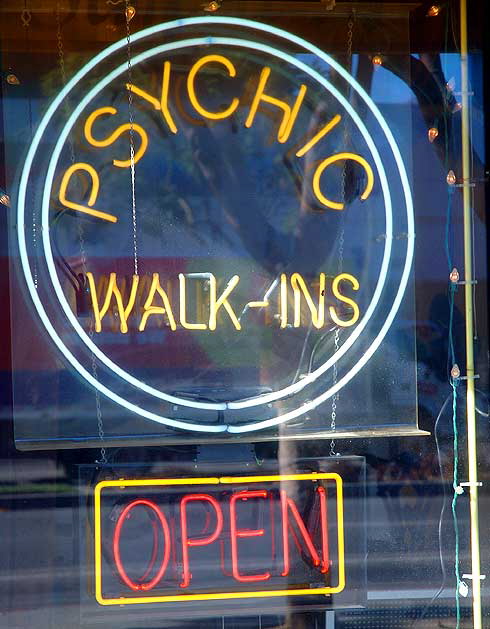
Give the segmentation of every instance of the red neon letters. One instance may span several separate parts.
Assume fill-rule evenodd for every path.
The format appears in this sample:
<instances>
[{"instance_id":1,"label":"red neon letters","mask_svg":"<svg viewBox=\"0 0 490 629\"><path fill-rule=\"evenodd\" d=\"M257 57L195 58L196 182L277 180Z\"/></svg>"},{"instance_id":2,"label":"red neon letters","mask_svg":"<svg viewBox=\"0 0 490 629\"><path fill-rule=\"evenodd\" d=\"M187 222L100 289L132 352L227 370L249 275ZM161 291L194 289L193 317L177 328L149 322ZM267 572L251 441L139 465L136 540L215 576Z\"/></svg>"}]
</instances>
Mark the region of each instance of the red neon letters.
<instances>
[{"instance_id":1,"label":"red neon letters","mask_svg":"<svg viewBox=\"0 0 490 629\"><path fill-rule=\"evenodd\" d=\"M180 508L182 543L183 571L183 580L179 587L183 588L188 587L191 579L191 575L189 567L188 548L194 546L204 546L212 543L217 539L221 532L223 527L223 515L219 504L217 500L211 496L206 494L190 494L182 498ZM200 539L189 539L187 532L187 518L186 507L188 503L193 501L209 502L216 512L217 522L214 532L210 536Z\"/></svg>"},{"instance_id":2,"label":"red neon letters","mask_svg":"<svg viewBox=\"0 0 490 629\"><path fill-rule=\"evenodd\" d=\"M322 534L322 552L323 560L321 560L314 546L310 535L297 509L295 502L289 498L284 490L280 490L282 519L283 545L284 568L281 574L283 576L288 576L290 569L289 536L290 529L297 539L292 525L289 519L289 510L290 510L315 566L321 566L321 571L325 574L328 570L328 547L326 497L324 489L320 487L316 489L320 499L321 528Z\"/></svg>"},{"instance_id":3,"label":"red neon letters","mask_svg":"<svg viewBox=\"0 0 490 629\"><path fill-rule=\"evenodd\" d=\"M238 548L237 539L264 535L264 529L247 530L237 529L237 525L236 502L257 498L267 498L267 492L264 490L256 490L254 491L243 491L233 494L230 500L230 530L231 540L232 572L233 576L237 581L244 582L255 582L268 580L271 576L270 572L252 575L240 575L238 565Z\"/></svg>"},{"instance_id":4,"label":"red neon letters","mask_svg":"<svg viewBox=\"0 0 490 629\"><path fill-rule=\"evenodd\" d=\"M314 499L303 519L297 505L284 489L269 492L263 489L235 491L217 498L205 493L192 493L184 495L175 506L178 516L164 515L163 509L154 502L146 499L137 499L127 504L118 517L113 534L113 552L117 572L125 585L133 591L148 591L156 587L164 578L172 552L174 566L178 566L178 585L184 589L189 587L192 581L190 549L198 547L210 547L206 556L209 562L209 552L217 558L213 568L219 570L224 576L239 583L251 583L267 581L274 575L284 577L290 576L291 566L290 536L294 541L295 545L307 566L325 574L330 568L328 534L327 497L325 487L317 486L314 493ZM121 559L121 536L126 544L133 544L138 541L124 536L124 523L135 507L144 507L149 517L152 529L152 550L148 565L141 576L135 580L129 577ZM254 555L262 567L266 558L270 556L270 570L259 571L244 567L246 558L253 565ZM277 544L276 535L282 539L282 572L280 567L281 557L277 557L280 566L275 570L277 547L281 548L281 543ZM225 569L225 555L231 557L231 573ZM253 524L247 528L243 527L246 521L250 522L252 517ZM196 552L195 567L199 566L199 559ZM246 544L252 537L257 539ZM167 575L168 580L176 579Z\"/></svg>"},{"instance_id":5,"label":"red neon letters","mask_svg":"<svg viewBox=\"0 0 490 629\"><path fill-rule=\"evenodd\" d=\"M166 570L169 559L170 551L170 534L167 521L163 513L154 502L148 500L138 499L128 504L121 513L117 521L113 541L113 547L114 557L118 572L125 584L131 589L136 591L141 590L146 591L150 590L156 586L162 578ZM123 523L129 515L133 508L140 505L146 507L156 515L161 525L164 537L164 552L160 567L155 577L146 583L143 582L151 572L156 562L156 558L158 549L158 534L155 522L152 521L153 533L153 543L152 556L147 569L141 578L139 583L132 581L128 576L121 561L120 552L120 540Z\"/></svg>"}]
</instances>

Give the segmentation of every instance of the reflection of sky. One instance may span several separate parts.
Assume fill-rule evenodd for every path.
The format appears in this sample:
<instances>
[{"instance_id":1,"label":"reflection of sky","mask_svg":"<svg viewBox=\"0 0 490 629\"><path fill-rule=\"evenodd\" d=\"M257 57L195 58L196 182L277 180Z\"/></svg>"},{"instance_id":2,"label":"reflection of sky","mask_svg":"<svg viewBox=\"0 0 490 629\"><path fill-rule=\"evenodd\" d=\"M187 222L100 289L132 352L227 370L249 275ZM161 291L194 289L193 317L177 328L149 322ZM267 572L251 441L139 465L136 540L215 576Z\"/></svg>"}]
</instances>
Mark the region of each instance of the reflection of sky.
<instances>
[{"instance_id":1,"label":"reflection of sky","mask_svg":"<svg viewBox=\"0 0 490 629\"><path fill-rule=\"evenodd\" d=\"M416 99L414 93L407 84L382 66L375 68L371 86L370 95L374 102L380 106L389 105L416 104ZM472 92L472 113L471 118L473 147L480 158L484 162L484 144L483 83L482 60L481 54L472 54L469 59L470 73L470 92ZM454 90L457 100L461 100L461 76L460 55L456 53L440 53L443 71L446 81L454 84ZM302 54L297 57L307 63L312 63L314 58L312 54ZM352 61L353 76L356 77L359 55L354 55ZM318 70L322 69L319 64Z\"/></svg>"},{"instance_id":2,"label":"reflection of sky","mask_svg":"<svg viewBox=\"0 0 490 629\"><path fill-rule=\"evenodd\" d=\"M370 94L371 97L376 104L406 104L416 100L409 86L400 79L381 66L375 68ZM331 77L331 70L325 64L318 60L311 54L298 54L297 58L312 66L321 72L326 73L327 77ZM359 59L358 55L353 55L352 62L352 74L354 78L356 77Z\"/></svg>"},{"instance_id":3,"label":"reflection of sky","mask_svg":"<svg viewBox=\"0 0 490 629\"><path fill-rule=\"evenodd\" d=\"M414 93L404 81L382 66L378 66L374 68L373 77L370 95L374 102L379 105L407 105L410 103L415 103L416 99Z\"/></svg>"}]
</instances>

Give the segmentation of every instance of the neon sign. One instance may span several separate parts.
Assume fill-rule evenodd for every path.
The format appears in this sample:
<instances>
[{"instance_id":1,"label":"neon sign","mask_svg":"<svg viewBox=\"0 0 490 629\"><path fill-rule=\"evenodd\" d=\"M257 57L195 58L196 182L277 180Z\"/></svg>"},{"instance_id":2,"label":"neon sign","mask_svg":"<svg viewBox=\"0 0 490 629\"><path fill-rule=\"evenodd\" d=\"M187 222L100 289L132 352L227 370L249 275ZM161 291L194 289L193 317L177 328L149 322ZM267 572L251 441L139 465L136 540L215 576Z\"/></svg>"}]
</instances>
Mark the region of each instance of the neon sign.
<instances>
[{"instance_id":1,"label":"neon sign","mask_svg":"<svg viewBox=\"0 0 490 629\"><path fill-rule=\"evenodd\" d=\"M406 171L392 132L369 96L341 66L313 45L287 32L246 19L205 17L184 19L155 26L134 35L133 69L151 66L158 70L158 82L145 84L144 72L127 81L127 62L120 63L126 42L117 42L85 65L52 102L40 124L28 154L20 182L17 209L18 245L25 280L33 305L49 336L68 363L91 387L134 414L175 429L197 432L239 434L273 427L308 414L347 385L368 362L384 340L399 309L409 278L413 255L413 209ZM338 217L349 212L344 198L331 182L338 179L339 167L355 168L362 184L355 193L363 212L374 213L384 235L376 253L376 282L365 282L351 269L318 269L308 275L297 269L280 270L264 290L247 292L249 279L237 271L220 275L209 266L166 274L157 266L146 265L144 273L106 270L107 283L101 289L102 272L89 264L97 257L94 241L102 237L107 243L128 238L127 209L114 202L111 190L120 187L120 178L134 167L151 169L158 137L169 150L170 142L185 142L189 114L183 111L177 87L181 84L192 115L223 134L239 119L244 134L260 134L265 124L270 134L269 144L286 152L292 168L299 168L306 193L321 212ZM298 378L287 374L278 382L260 382L268 389L252 395L217 400L183 395L166 386L167 376L158 383L147 380L107 349L105 336L110 329L138 342L162 328L181 339L183 333L209 339L209 333L234 335L233 342L245 343L259 313L276 324L280 344L298 327L326 332L333 326L345 331L339 348ZM67 232L72 219L95 230L92 240L83 238L80 256L93 329L78 315L60 274L55 231L63 221ZM304 129L307 110L317 91L336 107L313 127ZM122 108L105 97L108 90L129 95L147 120L129 123ZM333 70L369 112L363 119L343 92L328 79ZM277 93L276 83L286 67L296 76L288 98ZM342 126L348 120L354 129L357 147L338 146ZM33 202L35 187L33 171L43 158L42 202ZM395 234L403 231L403 250L393 264ZM253 70L244 75L239 55L253 55ZM69 145L76 136L82 155L67 161ZM218 79L218 100L206 88L209 77ZM53 129L55 139L46 159L41 148ZM236 29L237 37L216 35L222 26ZM163 31L177 38L162 44L153 40ZM187 59L184 73L178 73L174 55ZM75 106L65 116L63 103L77 94ZM225 422L208 421L209 411L225 414ZM311 54L323 64L322 72L304 59ZM134 153L132 162L125 143L131 135ZM196 284L206 291L205 300L195 297ZM285 43L299 47L296 55L284 50ZM240 92L240 81L252 86L247 94ZM177 418L169 415L168 404L179 409ZM138 201L144 206L145 190L138 190ZM247 411L247 421L232 419ZM203 33L186 37L192 27ZM180 199L184 211L190 213L187 201ZM256 40L267 33L268 43ZM42 283L36 280L40 268Z\"/></svg>"},{"instance_id":2,"label":"neon sign","mask_svg":"<svg viewBox=\"0 0 490 629\"><path fill-rule=\"evenodd\" d=\"M95 487L95 595L100 605L136 604L297 596L329 596L342 591L345 586L343 492L342 479L337 473L316 472L296 474L153 479L102 481ZM110 519L106 515L113 504Z\"/></svg>"},{"instance_id":3,"label":"neon sign","mask_svg":"<svg viewBox=\"0 0 490 629\"><path fill-rule=\"evenodd\" d=\"M95 331L99 334L102 330L102 321L110 309L111 301L116 302L113 311L117 313L120 333L128 333L128 318L141 310L138 328L140 332L144 331L150 316L164 315L171 330L175 331L177 326L170 294L164 289L158 272L153 274L151 283L144 295L141 294L138 275L133 275L128 294L123 296L116 273L110 274L104 294L97 284L92 273L88 271L87 276L95 323ZM302 276L295 272L290 278L281 273L277 316L280 320L280 328L284 329L290 324L288 317L288 289L290 283L294 299L292 325L297 328L302 324L302 298L304 298L310 312L312 325L319 329L325 326L325 274L321 274L319 279L318 297L316 305ZM226 311L236 331L243 329L240 320L229 299L230 295L240 280L239 276L233 276L219 296L217 289L217 278L210 272L206 280L209 285L210 297L208 311L205 315L206 322L188 322L186 300L188 280L184 274L179 274L179 305L178 309L180 326L185 329L198 330L216 330L219 312L221 308ZM354 301L340 292L340 288L344 282L356 291L360 288L357 279L348 273L343 273L336 276L331 283L331 293L339 302L351 305L351 315L343 320L337 312L338 308L332 305L328 307L328 313L331 321L342 327L349 327L355 324L359 318L359 308ZM265 301L248 301L243 308L266 308L271 304ZM163 305L157 306L153 305L157 294L160 298ZM139 296L141 303L139 309L136 302Z\"/></svg>"}]
</instances>

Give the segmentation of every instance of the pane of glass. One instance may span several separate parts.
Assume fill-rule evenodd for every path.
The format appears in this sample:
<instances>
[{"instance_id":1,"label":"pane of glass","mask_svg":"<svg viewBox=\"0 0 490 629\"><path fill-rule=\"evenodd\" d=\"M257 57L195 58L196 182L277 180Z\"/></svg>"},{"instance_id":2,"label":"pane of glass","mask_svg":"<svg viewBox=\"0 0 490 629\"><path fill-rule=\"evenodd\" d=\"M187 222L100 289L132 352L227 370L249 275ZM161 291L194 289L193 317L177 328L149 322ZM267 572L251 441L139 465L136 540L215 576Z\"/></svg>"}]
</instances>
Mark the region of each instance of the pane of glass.
<instances>
[{"instance_id":1,"label":"pane of glass","mask_svg":"<svg viewBox=\"0 0 490 629\"><path fill-rule=\"evenodd\" d=\"M488 451L488 226L486 218L488 61L483 1L467 6L469 55L464 55L460 11L465 15L465 0L437 4L407 2L351 3L212 0L208 3L117 2L4 0L0 7L1 96L0 239L0 324L4 334L0 349L0 532L5 548L0 557L0 628L84 628L334 629L455 626L484 627L490 623L488 586L489 512L486 486ZM479 492L480 536L468 497ZM472 440L472 390L475 386L476 446ZM478 582L481 586L482 624L478 616Z\"/></svg>"}]
</instances>

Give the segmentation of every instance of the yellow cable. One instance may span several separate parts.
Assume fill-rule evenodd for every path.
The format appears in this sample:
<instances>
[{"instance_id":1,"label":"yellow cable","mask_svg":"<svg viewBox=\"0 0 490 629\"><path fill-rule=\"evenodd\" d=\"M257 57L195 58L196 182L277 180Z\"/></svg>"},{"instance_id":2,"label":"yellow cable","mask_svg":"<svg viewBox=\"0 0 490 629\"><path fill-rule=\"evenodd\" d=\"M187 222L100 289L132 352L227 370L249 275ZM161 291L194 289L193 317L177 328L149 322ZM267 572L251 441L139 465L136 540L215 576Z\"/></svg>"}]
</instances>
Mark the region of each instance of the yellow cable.
<instances>
[{"instance_id":1,"label":"yellow cable","mask_svg":"<svg viewBox=\"0 0 490 629\"><path fill-rule=\"evenodd\" d=\"M467 410L468 456L470 516L472 583L473 609L473 629L482 629L480 565L479 528L478 517L478 496L477 445L475 404L474 365L473 340L474 336L473 325L473 289L472 282L473 278L472 233L472 213L470 187L470 162L469 121L469 101L467 21L467 0L461 0L460 5L461 63L462 119L462 165L463 187L464 233L465 300L466 362L467 390Z\"/></svg>"}]
</instances>

